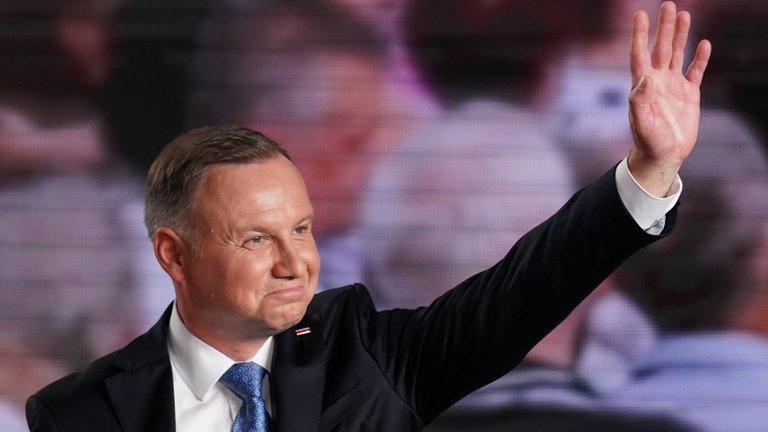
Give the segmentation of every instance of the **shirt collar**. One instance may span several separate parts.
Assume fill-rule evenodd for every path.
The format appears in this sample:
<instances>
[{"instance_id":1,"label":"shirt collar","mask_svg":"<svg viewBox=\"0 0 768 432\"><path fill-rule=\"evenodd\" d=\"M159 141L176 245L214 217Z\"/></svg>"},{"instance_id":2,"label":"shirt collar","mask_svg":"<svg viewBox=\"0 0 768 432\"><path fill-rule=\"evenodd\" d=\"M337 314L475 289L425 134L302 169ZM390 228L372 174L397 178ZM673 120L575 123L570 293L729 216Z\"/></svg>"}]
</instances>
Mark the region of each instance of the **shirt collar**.
<instances>
[{"instance_id":1,"label":"shirt collar","mask_svg":"<svg viewBox=\"0 0 768 432\"><path fill-rule=\"evenodd\" d=\"M169 325L169 339L168 344L170 360L187 385L199 400L203 400L206 395L224 373L236 362L198 338L190 332L182 321L178 312L176 303L174 303ZM273 350L273 337L269 336L254 356L249 360L263 367L269 373L271 369Z\"/></svg>"}]
</instances>

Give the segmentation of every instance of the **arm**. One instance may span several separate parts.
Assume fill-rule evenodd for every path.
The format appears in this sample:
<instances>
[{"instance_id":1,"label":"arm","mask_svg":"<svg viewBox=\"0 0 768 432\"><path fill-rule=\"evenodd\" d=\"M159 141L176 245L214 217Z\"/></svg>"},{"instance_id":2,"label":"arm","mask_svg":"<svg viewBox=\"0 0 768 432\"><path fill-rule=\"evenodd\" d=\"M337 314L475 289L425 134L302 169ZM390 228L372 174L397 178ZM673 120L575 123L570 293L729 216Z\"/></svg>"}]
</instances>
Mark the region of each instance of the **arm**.
<instances>
[{"instance_id":1,"label":"arm","mask_svg":"<svg viewBox=\"0 0 768 432\"><path fill-rule=\"evenodd\" d=\"M425 308L414 311L396 310L373 315L363 324L365 343L401 396L426 423L463 396L506 373L545 335L552 329L609 274L634 252L658 238L642 230L624 207L617 191L614 172L609 172L594 185L579 192L555 215L523 237L501 262L488 270L470 278ZM630 99L630 124L636 142L628 160L629 171L643 191L663 199L670 193L680 167L695 143L699 116L699 87L711 50L708 41L701 42L687 74L682 75L682 56L691 19L686 12L677 13L673 3L667 2L662 7L657 35L652 54L647 48L648 22L644 12L636 13L631 54L633 87ZM670 230L674 222L674 210L664 222L664 234Z\"/></svg>"},{"instance_id":2,"label":"arm","mask_svg":"<svg viewBox=\"0 0 768 432\"><path fill-rule=\"evenodd\" d=\"M673 227L675 211L670 213L662 236L649 235L636 223L623 206L616 188L614 170L610 170L593 185L575 194L556 214L521 238L501 261L489 269L470 278L439 298L428 307L415 310L393 310L371 315L361 326L364 330L364 343L401 396L426 423L465 395L503 375L515 366L535 344L558 324L608 275L635 251L661 237Z\"/></svg>"}]
</instances>

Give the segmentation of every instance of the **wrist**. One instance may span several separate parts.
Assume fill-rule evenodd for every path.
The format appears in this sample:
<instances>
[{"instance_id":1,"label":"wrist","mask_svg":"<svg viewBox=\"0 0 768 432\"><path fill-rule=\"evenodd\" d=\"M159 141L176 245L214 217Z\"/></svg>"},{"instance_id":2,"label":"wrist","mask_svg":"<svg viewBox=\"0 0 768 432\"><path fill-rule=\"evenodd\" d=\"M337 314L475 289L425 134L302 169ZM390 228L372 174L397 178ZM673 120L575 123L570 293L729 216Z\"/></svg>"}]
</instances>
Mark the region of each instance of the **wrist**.
<instances>
[{"instance_id":1,"label":"wrist","mask_svg":"<svg viewBox=\"0 0 768 432\"><path fill-rule=\"evenodd\" d=\"M635 180L644 190L653 195L660 198L664 198L668 196L669 191L673 185L682 164L674 161L664 160L659 160L645 156L637 148L633 148L627 160L627 165L630 173Z\"/></svg>"}]
</instances>

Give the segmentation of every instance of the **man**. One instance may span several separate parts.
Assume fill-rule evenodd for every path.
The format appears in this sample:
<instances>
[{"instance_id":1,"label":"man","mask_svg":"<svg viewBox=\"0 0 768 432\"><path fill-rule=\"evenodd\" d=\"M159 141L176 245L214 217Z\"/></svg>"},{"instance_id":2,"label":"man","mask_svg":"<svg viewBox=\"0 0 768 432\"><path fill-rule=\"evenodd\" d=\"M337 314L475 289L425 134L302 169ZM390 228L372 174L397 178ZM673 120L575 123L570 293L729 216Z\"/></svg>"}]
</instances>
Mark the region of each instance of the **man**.
<instances>
[{"instance_id":1,"label":"man","mask_svg":"<svg viewBox=\"0 0 768 432\"><path fill-rule=\"evenodd\" d=\"M575 196L552 217L522 238L499 263L463 282L427 308L376 312L365 288L357 284L313 295L318 276L319 260L311 233L313 209L300 175L279 145L254 131L233 127L198 129L176 139L159 155L148 176L146 220L158 261L175 283L176 299L155 327L125 348L95 362L86 370L58 381L29 398L26 414L32 431L188 430L282 431L419 430L458 399L508 371L593 288L631 253L658 238L644 229L671 228L675 214L663 215L680 190L675 175L695 143L698 124L699 85L712 47L703 41L686 75L682 75L682 52L691 18L669 2L664 4L652 55L647 49L648 21L644 12L635 16L631 123L637 139L629 159ZM658 206L647 221L647 206ZM649 192L666 200L645 195L640 186Z\"/></svg>"}]
</instances>

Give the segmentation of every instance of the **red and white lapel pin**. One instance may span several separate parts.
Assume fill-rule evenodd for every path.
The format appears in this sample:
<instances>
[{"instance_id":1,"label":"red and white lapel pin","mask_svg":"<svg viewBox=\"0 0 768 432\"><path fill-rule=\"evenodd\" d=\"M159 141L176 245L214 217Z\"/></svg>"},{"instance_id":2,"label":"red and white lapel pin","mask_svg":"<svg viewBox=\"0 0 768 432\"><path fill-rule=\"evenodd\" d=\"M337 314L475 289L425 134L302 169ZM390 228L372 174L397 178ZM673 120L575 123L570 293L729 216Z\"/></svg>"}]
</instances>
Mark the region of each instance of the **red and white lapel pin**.
<instances>
[{"instance_id":1,"label":"red and white lapel pin","mask_svg":"<svg viewBox=\"0 0 768 432\"><path fill-rule=\"evenodd\" d=\"M304 327L294 330L295 335L297 336L301 336L306 335L311 333L311 328L309 327Z\"/></svg>"}]
</instances>

